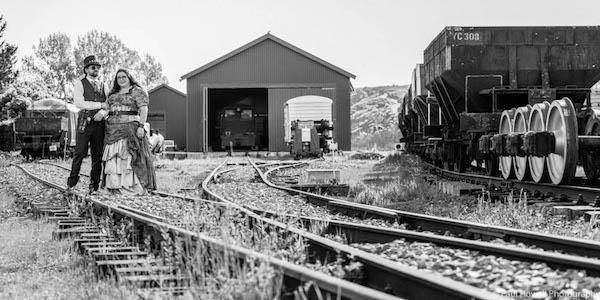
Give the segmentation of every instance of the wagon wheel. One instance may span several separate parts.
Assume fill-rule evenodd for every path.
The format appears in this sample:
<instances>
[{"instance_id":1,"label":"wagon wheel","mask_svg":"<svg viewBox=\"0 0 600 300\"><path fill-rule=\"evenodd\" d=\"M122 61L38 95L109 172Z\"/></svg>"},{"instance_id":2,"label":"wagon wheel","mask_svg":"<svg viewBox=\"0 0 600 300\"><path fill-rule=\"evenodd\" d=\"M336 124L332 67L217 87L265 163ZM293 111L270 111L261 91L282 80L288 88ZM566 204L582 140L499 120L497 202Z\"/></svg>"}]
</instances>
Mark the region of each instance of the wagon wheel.
<instances>
[{"instance_id":1,"label":"wagon wheel","mask_svg":"<svg viewBox=\"0 0 600 300\"><path fill-rule=\"evenodd\" d=\"M498 175L499 163L499 156L498 156L494 154L490 154L485 160L485 167L486 173L488 176L492 176L494 177Z\"/></svg>"},{"instance_id":2,"label":"wagon wheel","mask_svg":"<svg viewBox=\"0 0 600 300\"><path fill-rule=\"evenodd\" d=\"M548 132L553 132L555 139L555 148L554 153L549 154L546 161L550 178L553 184L558 184L565 183L574 178L575 174L578 156L578 127L576 113L572 103L568 98L552 101L546 122Z\"/></svg>"},{"instance_id":3,"label":"wagon wheel","mask_svg":"<svg viewBox=\"0 0 600 300\"><path fill-rule=\"evenodd\" d=\"M454 150L455 148L453 144L445 144L443 148L442 147L442 152L441 156L443 160L443 164L445 170L454 171L454 162L455 152Z\"/></svg>"},{"instance_id":4,"label":"wagon wheel","mask_svg":"<svg viewBox=\"0 0 600 300\"><path fill-rule=\"evenodd\" d=\"M518 133L526 133L529 129L529 120L532 109L532 106L529 105L518 108L516 112L513 124L513 132ZM527 156L513 156L513 167L515 176L519 181L526 180L530 178L529 174L529 170L527 166L528 158Z\"/></svg>"},{"instance_id":5,"label":"wagon wheel","mask_svg":"<svg viewBox=\"0 0 600 300\"><path fill-rule=\"evenodd\" d=\"M515 108L510 110L506 110L502 112L499 129L499 133L506 134L513 132L513 120L515 116ZM502 174L502 178L508 179L514 175L512 164L514 159L510 156L499 156L499 168ZM486 170L487 168L487 160L486 162Z\"/></svg>"},{"instance_id":6,"label":"wagon wheel","mask_svg":"<svg viewBox=\"0 0 600 300\"><path fill-rule=\"evenodd\" d=\"M587 178L591 180L598 179L600 176L600 158L599 160L600 151L596 150L587 150L582 153L582 164ZM589 118L585 127L584 134L588 136L600 136L600 120L595 116Z\"/></svg>"},{"instance_id":7,"label":"wagon wheel","mask_svg":"<svg viewBox=\"0 0 600 300\"><path fill-rule=\"evenodd\" d=\"M463 173L466 171L468 157L469 157L467 153L466 152L466 147L460 146L459 149L459 153L457 153L457 158L454 162L454 170L458 172Z\"/></svg>"},{"instance_id":8,"label":"wagon wheel","mask_svg":"<svg viewBox=\"0 0 600 300\"><path fill-rule=\"evenodd\" d=\"M548 113L550 107L550 103L546 101L534 105L531 112L528 123L528 127L530 131L539 132L546 130L546 121ZM548 175L546 167L546 157L538 157L532 155L528 157L528 163L530 174L532 178L535 182L543 182L548 180Z\"/></svg>"}]
</instances>

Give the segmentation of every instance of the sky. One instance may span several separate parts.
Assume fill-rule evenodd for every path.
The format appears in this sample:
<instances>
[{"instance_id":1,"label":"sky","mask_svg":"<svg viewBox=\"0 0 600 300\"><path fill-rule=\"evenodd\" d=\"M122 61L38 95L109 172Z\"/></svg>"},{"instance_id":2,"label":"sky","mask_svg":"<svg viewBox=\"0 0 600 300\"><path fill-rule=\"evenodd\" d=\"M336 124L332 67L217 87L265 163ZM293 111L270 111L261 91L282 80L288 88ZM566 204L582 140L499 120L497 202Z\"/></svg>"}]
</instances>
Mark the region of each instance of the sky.
<instances>
[{"instance_id":1,"label":"sky","mask_svg":"<svg viewBox=\"0 0 600 300\"><path fill-rule=\"evenodd\" d=\"M267 0L180 0L158 1L120 0L87 1L81 0L0 0L0 12L7 22L6 41L19 46L18 57L31 54L33 45L51 33L62 32L70 36L74 45L77 36L94 29L105 31L117 36L132 49L155 56L162 64L164 73L173 87L185 92L185 81L180 81L181 76L255 39L269 31L280 38L358 76L351 83L356 87L409 83L412 68L423 60L423 51L432 39L446 26L511 26L600 25L600 1L511 0L495 1L482 0L458 1L427 0L423 1L379 0L305 0L301 1Z\"/></svg>"}]
</instances>

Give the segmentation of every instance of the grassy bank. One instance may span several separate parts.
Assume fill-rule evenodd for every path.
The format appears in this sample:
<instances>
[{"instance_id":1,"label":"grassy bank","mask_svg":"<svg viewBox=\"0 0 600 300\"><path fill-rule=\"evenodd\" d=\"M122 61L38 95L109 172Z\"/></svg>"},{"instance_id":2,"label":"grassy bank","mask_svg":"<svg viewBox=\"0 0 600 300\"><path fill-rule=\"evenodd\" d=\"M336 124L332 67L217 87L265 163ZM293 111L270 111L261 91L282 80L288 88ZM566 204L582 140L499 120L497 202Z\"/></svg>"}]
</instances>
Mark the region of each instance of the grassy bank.
<instances>
[{"instance_id":1,"label":"grassy bank","mask_svg":"<svg viewBox=\"0 0 600 300\"><path fill-rule=\"evenodd\" d=\"M440 188L425 181L424 176L426 172L421 166L419 159L415 156L393 154L373 167L373 171L393 173L393 179L385 181L377 181L373 183L355 182L351 184L349 199L362 203L397 209L494 225L587 239L600 240L600 229L596 228L600 222L596 219L586 222L582 219L576 220L567 220L563 215L554 215L550 208L543 208L527 205L527 198L520 190L498 202L484 201L484 197L454 196L443 193Z\"/></svg>"},{"instance_id":2,"label":"grassy bank","mask_svg":"<svg viewBox=\"0 0 600 300\"><path fill-rule=\"evenodd\" d=\"M71 240L53 240L51 235L56 225L39 220L34 220L27 216L21 216L14 204L15 198L5 190L4 185L0 190L0 207L3 212L12 212L3 214L0 220L0 299L138 299L127 289L117 287L111 282L96 281L92 270L85 266L83 258L76 253L71 247L73 243Z\"/></svg>"},{"instance_id":3,"label":"grassy bank","mask_svg":"<svg viewBox=\"0 0 600 300\"><path fill-rule=\"evenodd\" d=\"M371 181L363 181L364 177L357 180L350 181L350 191L347 199L361 203L409 211L448 217L452 217L472 210L476 203L475 199L468 197L461 197L444 194L437 186L429 184L424 178L425 172L421 167L418 158L410 155L401 155L391 154L379 163L373 166L371 172L386 175Z\"/></svg>"}]
</instances>

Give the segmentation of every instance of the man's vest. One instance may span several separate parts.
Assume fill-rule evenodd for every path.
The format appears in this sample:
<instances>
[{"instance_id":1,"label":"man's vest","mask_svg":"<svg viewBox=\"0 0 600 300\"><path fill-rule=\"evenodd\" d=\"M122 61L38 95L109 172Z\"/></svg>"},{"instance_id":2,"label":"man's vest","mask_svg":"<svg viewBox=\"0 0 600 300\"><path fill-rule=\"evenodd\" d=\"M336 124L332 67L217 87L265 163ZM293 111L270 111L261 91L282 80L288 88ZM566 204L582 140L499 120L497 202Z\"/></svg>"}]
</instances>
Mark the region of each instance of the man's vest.
<instances>
[{"instance_id":1,"label":"man's vest","mask_svg":"<svg viewBox=\"0 0 600 300\"><path fill-rule=\"evenodd\" d=\"M103 85L101 84L100 83L99 90L96 90L90 81L86 77L82 79L81 80L83 88L83 92L84 100L87 101L100 102L104 102L106 101L106 97ZM100 110L92 110L91 109L90 114L92 116L98 112Z\"/></svg>"}]
</instances>

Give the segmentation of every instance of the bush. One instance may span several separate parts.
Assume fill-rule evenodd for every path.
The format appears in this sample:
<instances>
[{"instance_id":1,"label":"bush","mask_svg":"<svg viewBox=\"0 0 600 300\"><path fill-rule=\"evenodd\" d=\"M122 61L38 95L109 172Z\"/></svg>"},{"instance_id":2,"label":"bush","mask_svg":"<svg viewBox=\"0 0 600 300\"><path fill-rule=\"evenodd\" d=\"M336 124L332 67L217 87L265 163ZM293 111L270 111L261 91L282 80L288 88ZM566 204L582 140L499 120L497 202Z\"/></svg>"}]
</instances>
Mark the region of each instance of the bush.
<instances>
[{"instance_id":1,"label":"bush","mask_svg":"<svg viewBox=\"0 0 600 300\"><path fill-rule=\"evenodd\" d=\"M359 152L350 156L350 159L363 160L378 160L384 158L385 156L381 154L374 152Z\"/></svg>"},{"instance_id":2,"label":"bush","mask_svg":"<svg viewBox=\"0 0 600 300\"><path fill-rule=\"evenodd\" d=\"M368 133L360 131L352 134L352 150L369 150L375 148L379 149L388 150L395 149L395 145L399 140L400 136L398 131L394 129L384 129L372 133Z\"/></svg>"}]
</instances>

